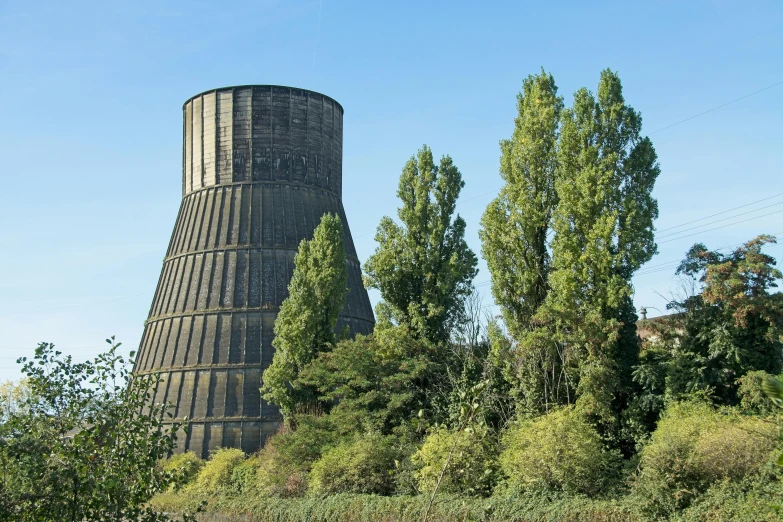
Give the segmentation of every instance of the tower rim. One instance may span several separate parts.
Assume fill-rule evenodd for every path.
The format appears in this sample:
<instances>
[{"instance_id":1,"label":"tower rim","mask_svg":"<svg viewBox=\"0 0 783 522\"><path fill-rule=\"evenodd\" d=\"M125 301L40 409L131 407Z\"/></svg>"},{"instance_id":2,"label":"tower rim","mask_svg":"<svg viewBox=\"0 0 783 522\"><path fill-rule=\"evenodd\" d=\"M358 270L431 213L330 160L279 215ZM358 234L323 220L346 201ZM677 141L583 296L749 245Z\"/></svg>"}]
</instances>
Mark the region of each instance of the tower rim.
<instances>
[{"instance_id":1,"label":"tower rim","mask_svg":"<svg viewBox=\"0 0 783 522\"><path fill-rule=\"evenodd\" d=\"M286 89L297 90L318 95L328 99L338 106L343 114L345 112L343 107L337 100L330 96L317 91L299 87L275 84L243 84L239 85L230 85L208 89L193 95L186 100L181 106L184 111L188 103L199 97L212 93L230 91L235 89L261 87L281 88Z\"/></svg>"}]
</instances>

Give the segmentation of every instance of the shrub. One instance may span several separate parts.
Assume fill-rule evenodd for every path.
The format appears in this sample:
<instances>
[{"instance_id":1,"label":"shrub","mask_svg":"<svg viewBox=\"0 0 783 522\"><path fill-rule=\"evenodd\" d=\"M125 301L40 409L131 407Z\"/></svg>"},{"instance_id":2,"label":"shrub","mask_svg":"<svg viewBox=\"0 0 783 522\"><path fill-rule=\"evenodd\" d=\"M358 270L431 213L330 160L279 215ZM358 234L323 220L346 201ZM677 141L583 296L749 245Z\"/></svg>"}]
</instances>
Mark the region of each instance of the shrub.
<instances>
[{"instance_id":1,"label":"shrub","mask_svg":"<svg viewBox=\"0 0 783 522\"><path fill-rule=\"evenodd\" d=\"M754 474L744 480L735 482L723 481L716 483L704 493L694 500L690 507L673 517L672 520L678 522L701 522L710 521L733 522L752 522L779 521L781 518L778 506L783 495L783 475L780 468L770 465L763 468L760 473Z\"/></svg>"},{"instance_id":2,"label":"shrub","mask_svg":"<svg viewBox=\"0 0 783 522\"><path fill-rule=\"evenodd\" d=\"M181 423L165 425L167 404L150 404L150 394L162 381L159 375L131 376L133 361L121 356L120 344L107 338L110 348L93 359L76 363L71 356L62 354L49 343L40 343L31 358L22 357L19 362L26 377L25 384L7 387L0 395L5 395L0 406L0 461L3 475L0 484L0 520L36 521L87 520L169 520L165 514L155 512L148 502L155 493L164 492L177 483L178 474L165 471L159 462L175 449Z\"/></svg>"},{"instance_id":3,"label":"shrub","mask_svg":"<svg viewBox=\"0 0 783 522\"><path fill-rule=\"evenodd\" d=\"M534 419L521 422L507 429L502 440L503 450L500 456L500 465L508 480L508 485L521 489L562 491L592 495L605 491L610 484L616 480L621 460L619 452L607 450L598 433L585 419L581 413L572 407L567 407Z\"/></svg>"},{"instance_id":4,"label":"shrub","mask_svg":"<svg viewBox=\"0 0 783 522\"><path fill-rule=\"evenodd\" d=\"M210 496L223 492L226 492L232 489L232 476L236 467L243 463L245 459L245 455L241 450L232 448L219 448L211 452L210 457L198 475L192 486L195 490L202 494Z\"/></svg>"},{"instance_id":5,"label":"shrub","mask_svg":"<svg viewBox=\"0 0 783 522\"><path fill-rule=\"evenodd\" d=\"M487 435L480 430L466 429L461 434L442 428L433 431L427 435L422 446L412 457L413 462L419 468L416 472L419 489L423 492L432 492L435 488L442 471L446 467L439 490L445 493L476 494L485 495L490 493L496 478L496 461L495 446Z\"/></svg>"},{"instance_id":6,"label":"shrub","mask_svg":"<svg viewBox=\"0 0 783 522\"><path fill-rule=\"evenodd\" d=\"M247 494L259 491L258 484L259 461L258 456L253 456L244 460L233 468L230 480L232 491L239 494Z\"/></svg>"},{"instance_id":7,"label":"shrub","mask_svg":"<svg viewBox=\"0 0 783 522\"><path fill-rule=\"evenodd\" d=\"M707 484L724 479L739 480L759 469L762 464L769 459L769 455L775 443L776 428L771 424L762 420L752 418L717 426L712 430L703 432L695 444L692 458L694 467Z\"/></svg>"},{"instance_id":8,"label":"shrub","mask_svg":"<svg viewBox=\"0 0 783 522\"><path fill-rule=\"evenodd\" d=\"M319 494L354 493L366 493L388 495L394 491L394 464L400 453L393 438L369 433L352 441L345 442L328 450L313 466L310 475L310 491Z\"/></svg>"},{"instance_id":9,"label":"shrub","mask_svg":"<svg viewBox=\"0 0 783 522\"><path fill-rule=\"evenodd\" d=\"M743 413L748 414L767 416L777 412L777 408L771 399L762 391L762 383L765 377L770 375L763 371L751 371L746 374L737 380L738 388L737 393L739 400L739 408Z\"/></svg>"},{"instance_id":10,"label":"shrub","mask_svg":"<svg viewBox=\"0 0 783 522\"><path fill-rule=\"evenodd\" d=\"M201 471L205 464L204 460L199 457L192 452L187 452L173 455L162 462L162 466L165 471L178 473L181 480L180 485L185 485L191 483Z\"/></svg>"},{"instance_id":11,"label":"shrub","mask_svg":"<svg viewBox=\"0 0 783 522\"><path fill-rule=\"evenodd\" d=\"M648 444L642 449L640 461L641 471L635 482L634 487L644 510L651 514L662 515L675 512L689 505L693 499L715 482L721 480L739 480L758 470L768 457L775 444L776 428L773 424L759 419L719 413L705 403L675 403L666 410Z\"/></svg>"},{"instance_id":12,"label":"shrub","mask_svg":"<svg viewBox=\"0 0 783 522\"><path fill-rule=\"evenodd\" d=\"M278 446L285 435L279 434L269 438L264 448L259 451L257 458L258 462L257 478L259 492L264 496L281 497L286 498L302 496L307 492L307 466L294 462L287 453Z\"/></svg>"},{"instance_id":13,"label":"shrub","mask_svg":"<svg viewBox=\"0 0 783 522\"><path fill-rule=\"evenodd\" d=\"M314 462L321 457L322 452L338 442L338 437L332 429L328 417L306 416L298 416L297 421L297 429L293 430L286 426L281 426L277 433L269 438L257 457L257 483L260 493L265 496L269 496L290 498L304 495L308 487L307 475Z\"/></svg>"}]
</instances>

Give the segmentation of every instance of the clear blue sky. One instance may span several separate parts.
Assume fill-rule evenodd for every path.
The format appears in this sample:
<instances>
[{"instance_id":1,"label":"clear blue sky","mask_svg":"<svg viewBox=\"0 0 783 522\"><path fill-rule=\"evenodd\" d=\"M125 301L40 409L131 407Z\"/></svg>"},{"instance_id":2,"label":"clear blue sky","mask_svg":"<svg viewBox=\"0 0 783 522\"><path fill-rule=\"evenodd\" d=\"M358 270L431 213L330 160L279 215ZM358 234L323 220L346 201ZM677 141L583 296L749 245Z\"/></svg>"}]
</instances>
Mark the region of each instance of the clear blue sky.
<instances>
[{"instance_id":1,"label":"clear blue sky","mask_svg":"<svg viewBox=\"0 0 783 522\"><path fill-rule=\"evenodd\" d=\"M404 162L425 142L437 156L450 153L467 183L458 210L468 223L468 242L479 253L478 220L498 186L498 141L511 135L516 95L524 77L543 68L551 72L567 101L581 85L594 89L605 66L620 72L627 101L642 113L663 168L655 190L660 206L659 231L783 192L783 84L667 129L657 130L783 80L783 3L768 1L741 6L735 2L559 2L407 2L313 1L267 2L109 2L0 0L0 198L0 380L18 378L17 357L30 354L38 341L51 341L80 360L98 353L112 333L129 349L138 344L181 198L181 105L188 97L205 89L233 84L268 83L298 86L331 95L345 107L344 204L361 260L374 251L373 230L383 215L395 215L397 178ZM737 244L760 233L783 232L782 213L671 241L663 237L652 267L678 260L696 239L714 248ZM664 296L675 286L672 268L635 276L636 304L665 308ZM772 204L779 205L704 228L728 224L783 209L783 195L691 226ZM476 282L489 279L483 263ZM783 248L775 245L768 251L780 258ZM488 285L481 285L487 303L491 304Z\"/></svg>"}]
</instances>

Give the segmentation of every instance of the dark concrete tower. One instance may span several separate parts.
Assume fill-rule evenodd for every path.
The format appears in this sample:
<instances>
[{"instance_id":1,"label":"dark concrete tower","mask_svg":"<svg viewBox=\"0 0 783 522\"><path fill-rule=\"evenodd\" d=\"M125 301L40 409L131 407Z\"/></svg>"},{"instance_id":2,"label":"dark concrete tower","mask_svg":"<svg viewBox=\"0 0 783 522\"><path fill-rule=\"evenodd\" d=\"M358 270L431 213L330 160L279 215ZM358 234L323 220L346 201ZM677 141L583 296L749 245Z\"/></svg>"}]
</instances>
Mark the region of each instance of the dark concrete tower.
<instances>
[{"instance_id":1,"label":"dark concrete tower","mask_svg":"<svg viewBox=\"0 0 783 522\"><path fill-rule=\"evenodd\" d=\"M260 398L261 373L272 361L273 324L292 275L294 257L301 239L310 238L324 213L338 213L344 226L349 292L337 328L348 325L354 333L371 333L374 320L368 296L362 284L360 268L341 201L343 108L333 99L311 91L286 87L262 85L222 88L197 95L184 103L183 197L139 349L134 373L161 372L164 379L153 396L156 402L170 401L176 405L175 418L190 418L190 431L179 446L203 456L216 447L236 447L248 452L256 450L281 419L278 409Z\"/></svg>"}]
</instances>

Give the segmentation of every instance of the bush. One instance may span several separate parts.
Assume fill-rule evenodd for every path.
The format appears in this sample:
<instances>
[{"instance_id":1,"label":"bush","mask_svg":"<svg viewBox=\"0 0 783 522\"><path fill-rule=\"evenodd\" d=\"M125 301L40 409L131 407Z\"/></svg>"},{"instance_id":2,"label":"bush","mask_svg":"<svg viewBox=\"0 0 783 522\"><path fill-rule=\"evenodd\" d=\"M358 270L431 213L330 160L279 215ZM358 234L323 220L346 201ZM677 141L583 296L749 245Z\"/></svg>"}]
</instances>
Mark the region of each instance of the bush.
<instances>
[{"instance_id":1,"label":"bush","mask_svg":"<svg viewBox=\"0 0 783 522\"><path fill-rule=\"evenodd\" d=\"M776 413L778 409L773 402L762 390L762 383L765 377L770 375L763 371L751 371L746 374L737 380L738 388L737 393L739 400L739 408L743 413L748 414L766 416Z\"/></svg>"},{"instance_id":2,"label":"bush","mask_svg":"<svg viewBox=\"0 0 783 522\"><path fill-rule=\"evenodd\" d=\"M485 495L490 494L495 481L497 464L495 448L490 438L480 430L465 429L462 434L442 428L433 431L427 435L422 446L412 457L413 462L419 468L416 472L419 488L423 492L430 492L434 491L440 475L448 460L439 491L446 493L475 494Z\"/></svg>"},{"instance_id":3,"label":"bush","mask_svg":"<svg viewBox=\"0 0 783 522\"><path fill-rule=\"evenodd\" d=\"M167 405L149 403L150 392L162 382L159 375L131 376L133 361L120 355L119 346L112 338L107 340L111 347L93 359L76 363L72 357L57 351L51 343L40 343L31 359L24 357L19 360L26 378L25 384L7 387L1 391L3 402L0 406L0 461L3 475L0 484L0 520L30 521L95 520L169 520L165 514L155 512L148 503L152 496L177 485L178 474L165 471L160 461L175 449L181 423L165 424Z\"/></svg>"},{"instance_id":4,"label":"bush","mask_svg":"<svg viewBox=\"0 0 783 522\"><path fill-rule=\"evenodd\" d=\"M523 489L560 491L592 495L605 491L611 483L616 482L621 462L619 452L607 450L598 433L585 419L583 415L572 407L567 407L534 419L520 422L506 431L502 440L503 450L499 458L501 467L510 486Z\"/></svg>"},{"instance_id":5,"label":"bush","mask_svg":"<svg viewBox=\"0 0 783 522\"><path fill-rule=\"evenodd\" d=\"M759 469L762 464L769 459L769 455L775 443L774 439L776 428L769 423L758 419L744 419L739 422L718 426L713 430L702 433L695 445L692 458L694 467L708 484L724 479L739 480Z\"/></svg>"},{"instance_id":6,"label":"bush","mask_svg":"<svg viewBox=\"0 0 783 522\"><path fill-rule=\"evenodd\" d=\"M689 508L671 517L672 522L699 522L710 521L733 522L752 522L777 521L781 520L781 515L775 507L783 496L783 474L778 466L768 465L759 473L737 482L722 481L713 485L703 494L696 498Z\"/></svg>"},{"instance_id":7,"label":"bush","mask_svg":"<svg viewBox=\"0 0 783 522\"><path fill-rule=\"evenodd\" d=\"M757 470L769 459L770 453L775 446L777 429L775 425L760 419L720 413L704 403L675 403L665 411L660 422L649 443L642 449L640 461L641 472L633 485L643 509L652 515L664 515L678 511L689 505L695 497L719 480L740 480Z\"/></svg>"},{"instance_id":8,"label":"bush","mask_svg":"<svg viewBox=\"0 0 783 522\"><path fill-rule=\"evenodd\" d=\"M233 489L232 480L233 473L236 467L243 463L245 459L245 455L241 450L232 448L219 448L211 452L210 457L198 475L192 486L197 492L209 496L227 492Z\"/></svg>"},{"instance_id":9,"label":"bush","mask_svg":"<svg viewBox=\"0 0 783 522\"><path fill-rule=\"evenodd\" d=\"M374 434L368 434L351 441L345 442L325 452L321 459L314 464L310 476L310 491L319 494L354 493L364 493L388 495L394 491L394 463L400 455L395 439Z\"/></svg>"},{"instance_id":10,"label":"bush","mask_svg":"<svg viewBox=\"0 0 783 522\"><path fill-rule=\"evenodd\" d=\"M337 435L332 431L328 417L301 416L297 418L297 429L293 430L286 426L281 426L277 433L269 438L257 457L257 484L260 493L265 496L282 497L286 498L303 496L308 488L307 476L314 462L320 458L323 451L335 445L338 441Z\"/></svg>"},{"instance_id":11,"label":"bush","mask_svg":"<svg viewBox=\"0 0 783 522\"><path fill-rule=\"evenodd\" d=\"M164 471L178 473L181 480L179 485L183 486L192 482L201 471L205 464L204 460L199 457L192 452L184 452L186 453L176 454L163 461L162 464Z\"/></svg>"},{"instance_id":12,"label":"bush","mask_svg":"<svg viewBox=\"0 0 783 522\"><path fill-rule=\"evenodd\" d=\"M258 482L259 460L257 456L253 456L244 460L233 468L230 480L232 491L238 494L247 494L259 491Z\"/></svg>"},{"instance_id":13,"label":"bush","mask_svg":"<svg viewBox=\"0 0 783 522\"><path fill-rule=\"evenodd\" d=\"M307 490L307 467L291 461L276 445L274 439L270 439L267 444L258 454L258 462L257 479L259 492L264 496L273 497L289 498L303 496Z\"/></svg>"}]
</instances>

